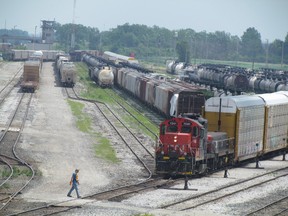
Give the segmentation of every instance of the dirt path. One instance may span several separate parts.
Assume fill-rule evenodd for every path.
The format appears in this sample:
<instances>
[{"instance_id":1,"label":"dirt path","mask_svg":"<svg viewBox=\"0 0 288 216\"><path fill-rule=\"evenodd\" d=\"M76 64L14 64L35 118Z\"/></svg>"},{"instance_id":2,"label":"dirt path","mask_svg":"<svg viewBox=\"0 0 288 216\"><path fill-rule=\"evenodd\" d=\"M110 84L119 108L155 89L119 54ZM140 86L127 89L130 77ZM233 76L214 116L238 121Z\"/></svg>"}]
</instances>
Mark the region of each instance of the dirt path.
<instances>
[{"instance_id":1,"label":"dirt path","mask_svg":"<svg viewBox=\"0 0 288 216\"><path fill-rule=\"evenodd\" d=\"M27 190L22 196L28 201L51 202L55 202L69 199L66 195L70 187L68 183L72 173L75 168L79 168L80 188L81 195L89 194L96 187L103 186L109 184L109 180L99 167L101 161L97 160L93 153L93 144L89 137L81 132L76 128L75 121L68 104L66 96L63 89L56 84L53 69L52 63L44 63L41 78L40 87L35 96L31 105L30 113L23 132L20 148L23 154L28 154L32 159L32 163L37 165L42 175L39 181L34 181L34 185Z\"/></svg>"}]
</instances>

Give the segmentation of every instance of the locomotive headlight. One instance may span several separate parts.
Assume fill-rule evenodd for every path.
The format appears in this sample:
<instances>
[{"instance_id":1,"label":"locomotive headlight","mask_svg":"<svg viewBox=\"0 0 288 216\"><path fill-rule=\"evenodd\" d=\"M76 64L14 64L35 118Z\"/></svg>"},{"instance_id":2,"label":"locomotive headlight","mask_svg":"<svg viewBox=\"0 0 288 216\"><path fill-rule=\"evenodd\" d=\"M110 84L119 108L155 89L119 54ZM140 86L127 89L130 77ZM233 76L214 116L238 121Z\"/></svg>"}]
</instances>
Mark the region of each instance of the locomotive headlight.
<instances>
[{"instance_id":1,"label":"locomotive headlight","mask_svg":"<svg viewBox=\"0 0 288 216\"><path fill-rule=\"evenodd\" d=\"M187 156L187 154L188 153L184 152L184 156Z\"/></svg>"},{"instance_id":2,"label":"locomotive headlight","mask_svg":"<svg viewBox=\"0 0 288 216\"><path fill-rule=\"evenodd\" d=\"M177 136L174 136L174 143L178 142L177 141Z\"/></svg>"},{"instance_id":3,"label":"locomotive headlight","mask_svg":"<svg viewBox=\"0 0 288 216\"><path fill-rule=\"evenodd\" d=\"M161 151L161 154L164 155L164 151Z\"/></svg>"}]
</instances>

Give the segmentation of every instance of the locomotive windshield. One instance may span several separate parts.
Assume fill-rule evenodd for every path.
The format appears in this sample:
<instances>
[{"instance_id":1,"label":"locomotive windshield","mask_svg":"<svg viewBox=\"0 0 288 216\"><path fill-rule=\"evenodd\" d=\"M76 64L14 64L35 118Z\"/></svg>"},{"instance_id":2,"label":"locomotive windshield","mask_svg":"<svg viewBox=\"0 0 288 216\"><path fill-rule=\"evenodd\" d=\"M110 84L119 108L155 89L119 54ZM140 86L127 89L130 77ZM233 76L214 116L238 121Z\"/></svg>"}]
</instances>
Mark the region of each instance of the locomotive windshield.
<instances>
[{"instance_id":1,"label":"locomotive windshield","mask_svg":"<svg viewBox=\"0 0 288 216\"><path fill-rule=\"evenodd\" d=\"M186 127L188 126L185 127L184 125L181 129L181 133L191 133L191 127Z\"/></svg>"},{"instance_id":2,"label":"locomotive windshield","mask_svg":"<svg viewBox=\"0 0 288 216\"><path fill-rule=\"evenodd\" d=\"M175 125L169 125L167 128L167 132L178 132L178 127Z\"/></svg>"}]
</instances>

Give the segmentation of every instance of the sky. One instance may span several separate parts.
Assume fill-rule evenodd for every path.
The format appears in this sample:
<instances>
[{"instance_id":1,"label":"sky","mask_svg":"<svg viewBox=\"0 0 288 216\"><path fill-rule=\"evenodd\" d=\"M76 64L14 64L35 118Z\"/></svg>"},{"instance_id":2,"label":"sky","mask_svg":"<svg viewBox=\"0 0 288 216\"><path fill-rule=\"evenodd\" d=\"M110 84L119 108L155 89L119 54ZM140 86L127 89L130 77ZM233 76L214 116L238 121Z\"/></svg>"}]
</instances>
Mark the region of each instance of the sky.
<instances>
[{"instance_id":1,"label":"sky","mask_svg":"<svg viewBox=\"0 0 288 216\"><path fill-rule=\"evenodd\" d=\"M146 25L150 27L156 26L166 28L170 30L188 29L189 28L199 32L204 31L208 32L223 31L241 37L248 27L254 27L261 35L262 41L267 41L272 42L276 39L284 40L288 32L288 0L101 0L0 0L0 29L19 29L27 31L31 34L41 35L41 20L54 20L61 24L73 23L97 28L101 31L106 31L126 23Z\"/></svg>"}]
</instances>

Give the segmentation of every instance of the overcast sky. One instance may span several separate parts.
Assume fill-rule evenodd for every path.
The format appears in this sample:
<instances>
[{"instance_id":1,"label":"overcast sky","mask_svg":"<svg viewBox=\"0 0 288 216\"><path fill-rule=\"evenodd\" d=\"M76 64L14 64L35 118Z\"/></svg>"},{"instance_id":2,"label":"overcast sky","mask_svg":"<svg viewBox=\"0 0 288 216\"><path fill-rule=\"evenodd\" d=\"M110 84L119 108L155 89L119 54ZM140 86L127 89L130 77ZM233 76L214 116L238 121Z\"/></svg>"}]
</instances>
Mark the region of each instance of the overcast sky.
<instances>
[{"instance_id":1,"label":"overcast sky","mask_svg":"<svg viewBox=\"0 0 288 216\"><path fill-rule=\"evenodd\" d=\"M126 23L133 24L143 24L151 27L155 25L173 30L191 28L197 32L204 31L208 32L223 31L241 37L247 28L254 27L261 35L262 42L268 39L270 43L277 39L284 40L288 32L288 0L76 0L75 14L74 19L75 23L97 28L102 32ZM0 28L12 29L14 28L24 30L34 34L35 30L38 36L40 33L40 28L41 20L55 20L61 24L72 23L73 19L73 10L74 0L0 0Z\"/></svg>"}]
</instances>

